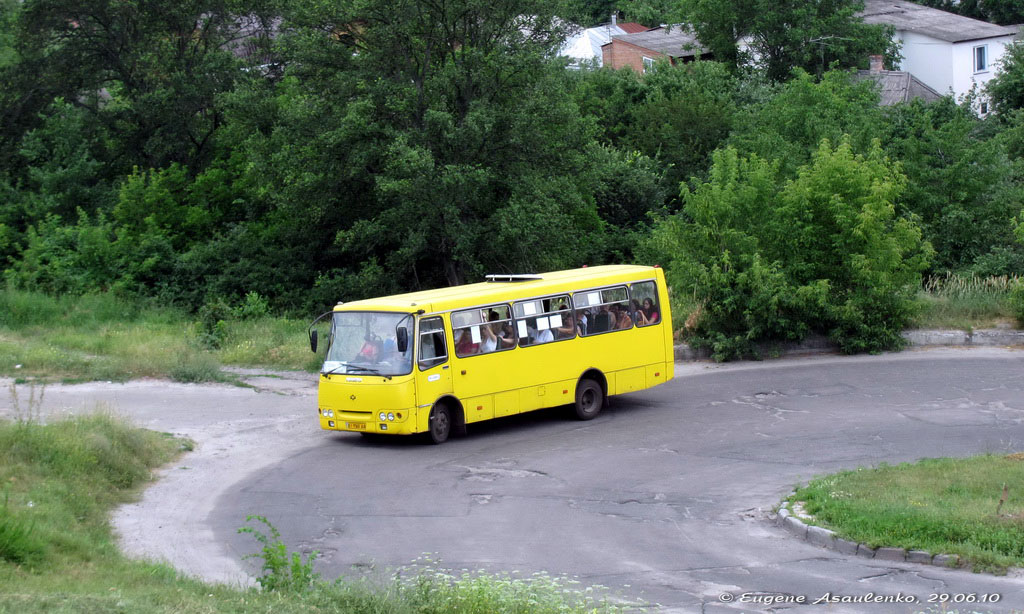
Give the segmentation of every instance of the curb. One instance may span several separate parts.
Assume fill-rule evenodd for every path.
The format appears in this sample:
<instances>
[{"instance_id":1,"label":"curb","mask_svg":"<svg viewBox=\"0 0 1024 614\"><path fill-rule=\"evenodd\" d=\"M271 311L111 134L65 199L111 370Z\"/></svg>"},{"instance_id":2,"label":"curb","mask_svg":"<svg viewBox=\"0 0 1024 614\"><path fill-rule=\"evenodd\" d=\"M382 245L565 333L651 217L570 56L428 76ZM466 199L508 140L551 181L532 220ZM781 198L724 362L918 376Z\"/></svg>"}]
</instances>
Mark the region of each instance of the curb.
<instances>
[{"instance_id":1,"label":"curb","mask_svg":"<svg viewBox=\"0 0 1024 614\"><path fill-rule=\"evenodd\" d=\"M902 335L907 347L985 347L1024 346L1024 330L1008 329L982 329L971 331L936 329L917 329L904 331ZM823 336L816 335L799 342L768 342L755 344L756 350L761 356L776 357L831 353L839 353L838 345ZM695 349L685 342L674 346L675 361L688 361L709 359L712 353L708 348Z\"/></svg>"},{"instance_id":2,"label":"curb","mask_svg":"<svg viewBox=\"0 0 1024 614\"><path fill-rule=\"evenodd\" d=\"M834 531L805 523L799 511L791 511L789 501L783 501L777 514L775 523L793 535L812 544L850 556L897 562L908 562L950 568L960 567L960 556L953 554L934 554L920 550L908 550L901 548L884 547L872 548L866 544L838 538Z\"/></svg>"}]
</instances>

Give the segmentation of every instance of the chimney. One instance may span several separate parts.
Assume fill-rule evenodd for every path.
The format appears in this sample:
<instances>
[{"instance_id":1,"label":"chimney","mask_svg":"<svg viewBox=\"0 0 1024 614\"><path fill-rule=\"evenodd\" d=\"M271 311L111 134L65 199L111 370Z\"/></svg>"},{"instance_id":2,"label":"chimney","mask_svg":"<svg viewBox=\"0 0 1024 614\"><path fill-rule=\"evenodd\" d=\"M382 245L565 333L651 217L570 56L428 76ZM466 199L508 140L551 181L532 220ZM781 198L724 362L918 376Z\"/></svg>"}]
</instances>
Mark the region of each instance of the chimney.
<instances>
[{"instance_id":1,"label":"chimney","mask_svg":"<svg viewBox=\"0 0 1024 614\"><path fill-rule=\"evenodd\" d=\"M879 54L880 55L869 55L869 69L871 73L875 74L879 73L884 70L884 56Z\"/></svg>"},{"instance_id":2,"label":"chimney","mask_svg":"<svg viewBox=\"0 0 1024 614\"><path fill-rule=\"evenodd\" d=\"M611 23L612 27L617 25L617 13L613 12L611 15Z\"/></svg>"}]
</instances>

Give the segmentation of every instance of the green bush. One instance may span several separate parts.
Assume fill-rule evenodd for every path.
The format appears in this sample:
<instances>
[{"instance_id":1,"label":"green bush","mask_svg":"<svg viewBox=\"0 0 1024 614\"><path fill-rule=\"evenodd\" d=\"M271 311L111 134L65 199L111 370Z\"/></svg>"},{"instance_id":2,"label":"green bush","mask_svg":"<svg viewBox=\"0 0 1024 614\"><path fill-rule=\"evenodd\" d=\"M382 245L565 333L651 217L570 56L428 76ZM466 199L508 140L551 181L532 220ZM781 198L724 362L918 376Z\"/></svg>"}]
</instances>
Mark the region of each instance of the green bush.
<instances>
[{"instance_id":1,"label":"green bush","mask_svg":"<svg viewBox=\"0 0 1024 614\"><path fill-rule=\"evenodd\" d=\"M197 314L198 322L200 327L199 340L205 346L212 349L220 348L227 334L227 322L231 320L233 315L232 309L223 300L217 299L202 305Z\"/></svg>"},{"instance_id":2,"label":"green bush","mask_svg":"<svg viewBox=\"0 0 1024 614\"><path fill-rule=\"evenodd\" d=\"M669 281L681 294L693 296L702 309L690 337L694 345L712 347L716 360L755 354L757 342L803 339L811 331L830 336L844 352L876 351L900 346L900 332L913 313L915 294L932 251L913 222L896 216L894 204L905 182L876 144L867 156L854 155L848 139L835 146L824 140L808 164L798 168L796 178L783 182L778 165L753 156L745 158L732 148L716 152L709 179L683 191L684 211L658 224L646 249L670 261Z\"/></svg>"},{"instance_id":3,"label":"green bush","mask_svg":"<svg viewBox=\"0 0 1024 614\"><path fill-rule=\"evenodd\" d=\"M1024 326L1024 279L1019 279L1011 290L1009 296L1009 301L1010 307L1014 316L1017 320L1019 325Z\"/></svg>"}]
</instances>

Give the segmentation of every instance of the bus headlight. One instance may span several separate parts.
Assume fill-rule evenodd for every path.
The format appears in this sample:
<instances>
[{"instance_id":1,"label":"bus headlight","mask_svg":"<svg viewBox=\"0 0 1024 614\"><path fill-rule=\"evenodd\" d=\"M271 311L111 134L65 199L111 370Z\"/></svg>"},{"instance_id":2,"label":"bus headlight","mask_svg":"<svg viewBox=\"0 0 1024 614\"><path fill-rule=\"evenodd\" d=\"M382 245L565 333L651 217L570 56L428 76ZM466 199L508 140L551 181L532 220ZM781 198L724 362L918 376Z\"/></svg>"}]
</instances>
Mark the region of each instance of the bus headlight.
<instances>
[{"instance_id":1,"label":"bus headlight","mask_svg":"<svg viewBox=\"0 0 1024 614\"><path fill-rule=\"evenodd\" d=\"M387 417L387 414L384 412L380 412L378 417L380 422L386 421Z\"/></svg>"},{"instance_id":2,"label":"bus headlight","mask_svg":"<svg viewBox=\"0 0 1024 614\"><path fill-rule=\"evenodd\" d=\"M395 417L395 415L394 414L389 412L387 415L388 420L390 421L394 421Z\"/></svg>"}]
</instances>

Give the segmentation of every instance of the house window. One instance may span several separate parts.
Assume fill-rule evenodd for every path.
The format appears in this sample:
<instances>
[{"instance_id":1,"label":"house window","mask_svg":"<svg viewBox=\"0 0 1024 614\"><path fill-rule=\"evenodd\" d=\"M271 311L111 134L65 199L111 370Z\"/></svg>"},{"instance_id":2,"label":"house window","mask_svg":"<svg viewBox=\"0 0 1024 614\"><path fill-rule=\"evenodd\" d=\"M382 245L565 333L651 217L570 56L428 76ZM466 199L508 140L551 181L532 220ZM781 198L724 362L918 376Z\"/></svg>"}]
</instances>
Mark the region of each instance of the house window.
<instances>
[{"instance_id":1,"label":"house window","mask_svg":"<svg viewBox=\"0 0 1024 614\"><path fill-rule=\"evenodd\" d=\"M646 72L654 67L655 61L654 59L649 57L643 56L642 58L643 68L644 72Z\"/></svg>"},{"instance_id":2,"label":"house window","mask_svg":"<svg viewBox=\"0 0 1024 614\"><path fill-rule=\"evenodd\" d=\"M980 114L984 116L985 114L986 116L989 112L989 104L987 101L984 101L980 102Z\"/></svg>"},{"instance_id":3,"label":"house window","mask_svg":"<svg viewBox=\"0 0 1024 614\"><path fill-rule=\"evenodd\" d=\"M974 67L974 72L982 72L987 70L987 45L973 47Z\"/></svg>"}]
</instances>

